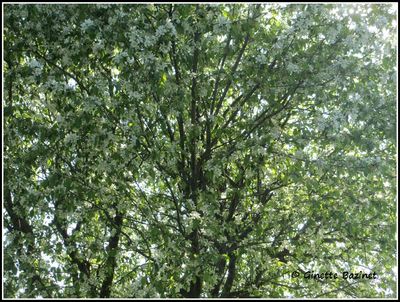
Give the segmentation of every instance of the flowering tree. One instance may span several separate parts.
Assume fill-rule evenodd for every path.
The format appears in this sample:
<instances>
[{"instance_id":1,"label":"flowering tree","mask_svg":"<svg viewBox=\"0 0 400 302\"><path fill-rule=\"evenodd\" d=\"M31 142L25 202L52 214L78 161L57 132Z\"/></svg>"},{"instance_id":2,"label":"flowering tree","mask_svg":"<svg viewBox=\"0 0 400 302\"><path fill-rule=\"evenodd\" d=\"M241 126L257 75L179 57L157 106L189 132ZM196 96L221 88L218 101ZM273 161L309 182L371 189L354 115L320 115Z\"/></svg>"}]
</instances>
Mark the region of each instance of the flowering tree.
<instances>
[{"instance_id":1,"label":"flowering tree","mask_svg":"<svg viewBox=\"0 0 400 302\"><path fill-rule=\"evenodd\" d=\"M4 227L4 296L9 297L396 297L395 257L396 253L395 147L396 131L396 7L389 5L243 5L9 5L4 6L4 183L3 187ZM361 272L379 278L318 278L315 274Z\"/></svg>"}]
</instances>

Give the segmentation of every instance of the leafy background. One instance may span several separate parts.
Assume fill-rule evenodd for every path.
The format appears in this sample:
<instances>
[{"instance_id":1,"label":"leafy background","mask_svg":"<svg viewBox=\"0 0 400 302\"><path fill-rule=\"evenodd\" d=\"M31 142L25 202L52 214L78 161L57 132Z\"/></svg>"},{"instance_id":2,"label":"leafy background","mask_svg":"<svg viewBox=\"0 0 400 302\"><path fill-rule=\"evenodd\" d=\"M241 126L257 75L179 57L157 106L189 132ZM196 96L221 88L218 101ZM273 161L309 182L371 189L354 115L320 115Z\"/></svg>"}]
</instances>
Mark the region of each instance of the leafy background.
<instances>
[{"instance_id":1,"label":"leafy background","mask_svg":"<svg viewBox=\"0 0 400 302\"><path fill-rule=\"evenodd\" d=\"M389 4L349 5L328 4L212 5L56 5L6 4L4 8L3 130L4 198L3 205L4 297L392 297L396 296L396 108L397 6ZM292 271L377 272L378 280L309 280L289 277Z\"/></svg>"}]
</instances>

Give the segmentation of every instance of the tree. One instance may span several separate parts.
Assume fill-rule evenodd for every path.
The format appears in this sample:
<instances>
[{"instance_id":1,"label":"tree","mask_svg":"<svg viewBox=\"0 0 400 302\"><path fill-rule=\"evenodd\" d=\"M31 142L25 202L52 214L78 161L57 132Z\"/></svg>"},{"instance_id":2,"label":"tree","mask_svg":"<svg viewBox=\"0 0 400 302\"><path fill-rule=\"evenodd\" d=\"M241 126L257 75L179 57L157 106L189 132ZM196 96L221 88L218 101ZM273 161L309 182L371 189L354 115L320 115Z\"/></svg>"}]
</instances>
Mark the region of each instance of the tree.
<instances>
[{"instance_id":1,"label":"tree","mask_svg":"<svg viewBox=\"0 0 400 302\"><path fill-rule=\"evenodd\" d=\"M388 4L352 5L271 4L193 5L56 5L6 4L4 8L4 186L4 297L392 297L396 296L396 173L396 7ZM306 278L307 274L340 273L376 273L379 279L337 279Z\"/></svg>"}]
</instances>

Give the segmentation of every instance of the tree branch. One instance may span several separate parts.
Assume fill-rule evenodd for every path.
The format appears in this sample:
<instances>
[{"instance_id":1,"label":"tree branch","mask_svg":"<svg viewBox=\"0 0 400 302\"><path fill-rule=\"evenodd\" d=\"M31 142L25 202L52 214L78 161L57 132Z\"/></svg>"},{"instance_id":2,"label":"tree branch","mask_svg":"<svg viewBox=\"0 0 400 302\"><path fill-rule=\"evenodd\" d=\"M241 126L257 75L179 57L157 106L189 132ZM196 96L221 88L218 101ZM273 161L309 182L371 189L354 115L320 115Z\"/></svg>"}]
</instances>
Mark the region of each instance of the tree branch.
<instances>
[{"instance_id":1,"label":"tree branch","mask_svg":"<svg viewBox=\"0 0 400 302\"><path fill-rule=\"evenodd\" d=\"M106 262L106 267L105 278L102 283L100 291L100 298L109 298L110 296L112 283L113 281L116 264L116 260L118 249L118 243L119 243L122 226L123 217L121 213L117 210L116 215L113 222L115 229L115 234L109 238L109 243L107 248L108 256Z\"/></svg>"}]
</instances>

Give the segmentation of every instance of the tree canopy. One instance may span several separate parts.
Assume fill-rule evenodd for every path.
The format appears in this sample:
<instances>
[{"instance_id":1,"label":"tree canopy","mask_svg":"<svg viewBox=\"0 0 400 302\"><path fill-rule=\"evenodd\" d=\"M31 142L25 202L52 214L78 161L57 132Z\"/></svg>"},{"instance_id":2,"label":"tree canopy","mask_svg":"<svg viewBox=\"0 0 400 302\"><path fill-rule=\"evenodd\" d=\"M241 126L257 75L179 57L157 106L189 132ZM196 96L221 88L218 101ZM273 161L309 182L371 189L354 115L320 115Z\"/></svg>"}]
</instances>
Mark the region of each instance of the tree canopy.
<instances>
[{"instance_id":1,"label":"tree canopy","mask_svg":"<svg viewBox=\"0 0 400 302\"><path fill-rule=\"evenodd\" d=\"M4 9L3 163L4 167L3 200L4 297L100 297L392 297L396 297L396 95L397 7L389 4L348 5L330 4L181 4L132 5L74 4L5 4ZM306 278L307 273L322 274L326 272L375 273L379 278Z\"/></svg>"}]
</instances>

